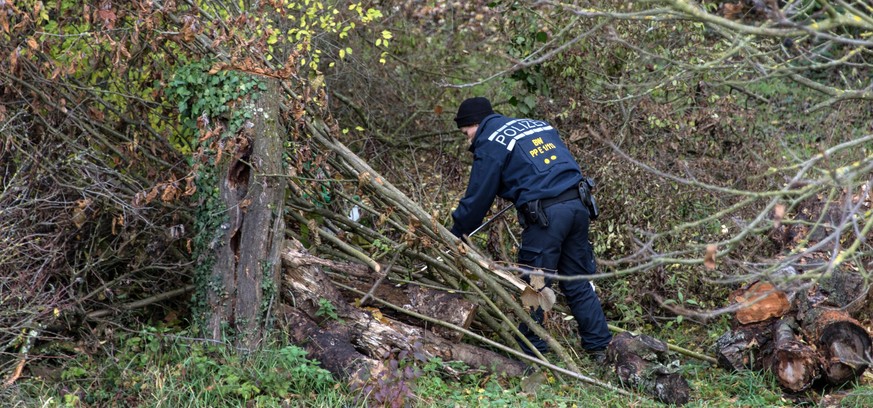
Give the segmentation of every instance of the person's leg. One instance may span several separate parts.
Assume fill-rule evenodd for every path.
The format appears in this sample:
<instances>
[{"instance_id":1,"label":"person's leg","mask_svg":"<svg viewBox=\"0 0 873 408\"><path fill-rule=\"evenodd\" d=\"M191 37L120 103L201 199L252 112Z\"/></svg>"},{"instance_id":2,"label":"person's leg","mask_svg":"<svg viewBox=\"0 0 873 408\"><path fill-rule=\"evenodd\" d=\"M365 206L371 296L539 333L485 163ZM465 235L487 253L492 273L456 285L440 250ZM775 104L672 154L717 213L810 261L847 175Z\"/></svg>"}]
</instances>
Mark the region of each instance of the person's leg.
<instances>
[{"instance_id":1,"label":"person's leg","mask_svg":"<svg viewBox=\"0 0 873 408\"><path fill-rule=\"evenodd\" d=\"M585 279L560 280L560 287L577 322L583 348L589 351L603 350L610 343L612 336L609 330L600 302L589 281ZM573 227L563 243L561 256L558 265L558 273L563 276L579 277L596 273L596 266L593 253L588 234L589 226L588 211L581 202L571 204L575 209L572 223Z\"/></svg>"},{"instance_id":2,"label":"person's leg","mask_svg":"<svg viewBox=\"0 0 873 408\"><path fill-rule=\"evenodd\" d=\"M563 215L555 213L549 220L549 227L543 227L539 225L527 225L522 234L522 243L518 256L518 263L527 269L539 269L546 273L556 273L558 262L561 256L561 248L563 239L569 232L569 223L560 219ZM519 330L541 353L548 352L548 346L546 342L534 334L526 324L520 323ZM531 317L539 324L543 323L544 313L541 307L531 313ZM534 354L522 341L519 341L522 350L529 355ZM550 286L552 279L546 277L545 281L546 287ZM528 276L522 278L527 282L531 281Z\"/></svg>"}]
</instances>

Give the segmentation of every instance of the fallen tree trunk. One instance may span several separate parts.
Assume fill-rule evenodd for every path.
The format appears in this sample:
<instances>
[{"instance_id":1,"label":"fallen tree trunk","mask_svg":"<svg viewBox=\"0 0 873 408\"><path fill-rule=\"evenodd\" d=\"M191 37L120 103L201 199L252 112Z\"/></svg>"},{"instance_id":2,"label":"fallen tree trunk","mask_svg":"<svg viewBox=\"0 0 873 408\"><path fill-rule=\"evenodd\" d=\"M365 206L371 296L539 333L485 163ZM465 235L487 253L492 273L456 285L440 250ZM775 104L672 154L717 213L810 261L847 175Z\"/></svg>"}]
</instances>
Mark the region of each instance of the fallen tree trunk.
<instances>
[{"instance_id":1,"label":"fallen tree trunk","mask_svg":"<svg viewBox=\"0 0 873 408\"><path fill-rule=\"evenodd\" d=\"M690 386L680 374L673 372L666 367L668 348L666 343L645 335L635 335L629 332L624 332L616 335L608 347L607 352L608 361L612 364L622 384L627 387L640 389L664 403L682 405L690 400L691 390Z\"/></svg>"},{"instance_id":2,"label":"fallen tree trunk","mask_svg":"<svg viewBox=\"0 0 873 408\"><path fill-rule=\"evenodd\" d=\"M339 282L392 304L400 306L404 309L432 318L438 319L462 328L468 329L474 320L478 306L457 293L434 289L415 284L396 284L380 279L375 279L374 273L359 270L354 273L335 278ZM442 337L456 342L462 340L463 334L437 325L431 325L418 319L388 311L392 318L417 326L426 327L434 333ZM326 265L323 260L318 263L332 269L336 267L346 271L354 268L365 269L362 265L345 264L329 261ZM362 299L355 292L340 290L349 303L359 304ZM299 254L301 256L315 258L313 255Z\"/></svg>"},{"instance_id":3,"label":"fallen tree trunk","mask_svg":"<svg viewBox=\"0 0 873 408\"><path fill-rule=\"evenodd\" d=\"M280 312L284 322L284 329L293 343L299 345L307 351L308 357L319 361L321 366L339 378L347 379L352 387L359 386L371 378L377 378L385 369L384 364L379 360L366 356L355 349L351 343L349 333L341 330L336 330L339 325L333 325L329 328L319 326L308 316L302 310L285 305Z\"/></svg>"},{"instance_id":4,"label":"fallen tree trunk","mask_svg":"<svg viewBox=\"0 0 873 408\"><path fill-rule=\"evenodd\" d=\"M445 361L461 361L471 367L509 376L520 376L527 367L525 364L485 349L466 344L452 342L421 328L390 319L379 313L371 313L348 304L317 264L308 263L312 259L297 241L289 241L282 255L284 269L283 280L287 302L295 306L313 322L308 326L300 314L294 314L297 330L301 336L300 340L306 340L314 344L307 346L329 350L342 344L340 350L352 348L371 359L381 358L394 350L405 350L424 353L426 358L438 357ZM347 353L329 353L321 357L332 361L322 363L341 378L364 371L372 372L379 367L370 364L363 368L357 365L354 358L346 358ZM414 351L413 344L421 345Z\"/></svg>"}]
</instances>

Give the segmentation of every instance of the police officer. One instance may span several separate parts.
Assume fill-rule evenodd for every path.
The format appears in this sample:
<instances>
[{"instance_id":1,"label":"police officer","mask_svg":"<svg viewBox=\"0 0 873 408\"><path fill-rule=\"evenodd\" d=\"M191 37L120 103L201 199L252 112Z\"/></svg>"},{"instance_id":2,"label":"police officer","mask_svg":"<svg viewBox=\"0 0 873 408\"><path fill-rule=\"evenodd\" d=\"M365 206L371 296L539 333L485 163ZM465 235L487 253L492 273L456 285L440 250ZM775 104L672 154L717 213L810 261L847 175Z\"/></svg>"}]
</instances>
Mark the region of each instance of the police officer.
<instances>
[{"instance_id":1,"label":"police officer","mask_svg":"<svg viewBox=\"0 0 873 408\"><path fill-rule=\"evenodd\" d=\"M452 216L454 221L451 231L455 236L462 237L474 231L481 222L497 196L512 201L519 212L520 223L524 226L518 264L569 277L576 277L594 274L596 270L589 234L590 211L580 198L579 186L583 179L581 170L553 127L549 123L537 120L509 118L494 112L489 100L483 97L474 97L462 102L454 119L462 132L467 136L474 159L468 187ZM602 362L605 357L604 350L612 339L599 299L587 279L559 280L559 285L577 322L583 348L596 360ZM547 343L535 335L525 324L518 328L541 353L548 350ZM534 320L542 324L543 312L541 308L533 312ZM522 349L529 354L533 352L520 342ZM552 282L546 277L547 286Z\"/></svg>"}]
</instances>

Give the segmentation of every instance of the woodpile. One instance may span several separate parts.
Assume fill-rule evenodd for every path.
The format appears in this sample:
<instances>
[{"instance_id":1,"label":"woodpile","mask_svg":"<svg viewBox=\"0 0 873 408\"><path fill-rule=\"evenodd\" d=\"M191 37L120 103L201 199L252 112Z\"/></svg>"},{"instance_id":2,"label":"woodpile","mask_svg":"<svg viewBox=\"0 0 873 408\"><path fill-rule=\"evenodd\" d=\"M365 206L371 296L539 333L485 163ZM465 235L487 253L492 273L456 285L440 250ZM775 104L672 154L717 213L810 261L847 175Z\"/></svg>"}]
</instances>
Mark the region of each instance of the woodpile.
<instances>
[{"instance_id":1,"label":"woodpile","mask_svg":"<svg viewBox=\"0 0 873 408\"><path fill-rule=\"evenodd\" d=\"M871 363L871 339L867 330L852 315L866 299L868 290L859 274L838 270L812 284L791 288L790 284L779 286L763 281L756 282L734 293L731 300L737 304L734 327L717 340L717 355L720 367L735 370L767 370L773 373L784 390L791 393L801 392L820 385L843 386L859 378Z\"/></svg>"},{"instance_id":2,"label":"woodpile","mask_svg":"<svg viewBox=\"0 0 873 408\"><path fill-rule=\"evenodd\" d=\"M381 375L386 369L382 359L393 350L406 350L421 353L423 359L439 358L445 361L461 361L473 368L518 377L527 368L526 364L482 348L459 342L458 334L437 326L429 327L421 322L405 322L398 318L385 315L379 309L355 307L355 298L346 298L322 268L344 270L346 276L356 276L363 279L367 270L356 264L328 261L309 254L298 241L288 241L282 254L284 303L283 324L292 341L304 348L327 369L339 378L348 379L352 384L365 382ZM400 306L424 317L431 317L467 329L472 321L477 306L457 295L412 285L400 289L383 283L375 292L379 298L393 299ZM429 301L422 300L424 294L431 296ZM370 288L376 282L371 277ZM354 286L347 286L346 291L352 290Z\"/></svg>"}]
</instances>

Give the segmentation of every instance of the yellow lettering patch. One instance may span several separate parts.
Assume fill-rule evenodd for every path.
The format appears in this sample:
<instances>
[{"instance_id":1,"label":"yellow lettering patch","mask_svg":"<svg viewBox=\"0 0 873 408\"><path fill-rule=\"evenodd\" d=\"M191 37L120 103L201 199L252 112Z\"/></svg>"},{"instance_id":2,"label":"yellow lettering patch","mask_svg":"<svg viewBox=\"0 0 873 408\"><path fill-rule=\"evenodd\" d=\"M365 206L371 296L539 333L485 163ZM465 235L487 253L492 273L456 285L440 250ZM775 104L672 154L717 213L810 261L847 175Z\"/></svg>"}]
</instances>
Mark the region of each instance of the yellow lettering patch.
<instances>
[{"instance_id":1,"label":"yellow lettering patch","mask_svg":"<svg viewBox=\"0 0 873 408\"><path fill-rule=\"evenodd\" d=\"M542 138L538 138L533 141L536 148L529 150L529 155L534 158L556 148L556 145L552 143L547 143L543 144ZM555 160L557 158L554 156L552 156L551 160ZM546 163L549 164L549 159L546 159Z\"/></svg>"}]
</instances>

